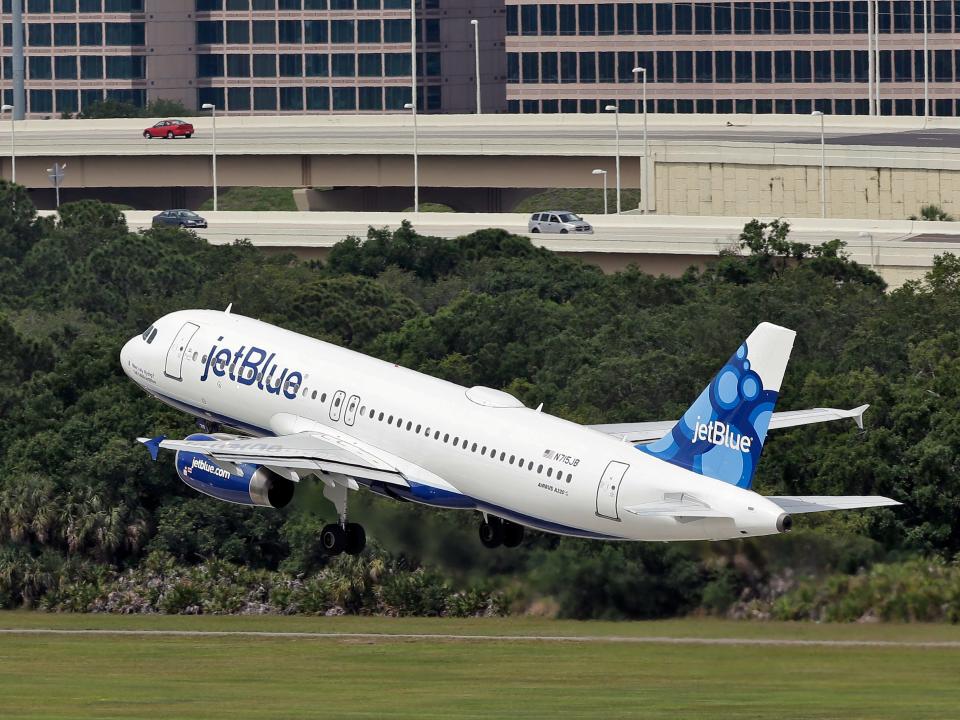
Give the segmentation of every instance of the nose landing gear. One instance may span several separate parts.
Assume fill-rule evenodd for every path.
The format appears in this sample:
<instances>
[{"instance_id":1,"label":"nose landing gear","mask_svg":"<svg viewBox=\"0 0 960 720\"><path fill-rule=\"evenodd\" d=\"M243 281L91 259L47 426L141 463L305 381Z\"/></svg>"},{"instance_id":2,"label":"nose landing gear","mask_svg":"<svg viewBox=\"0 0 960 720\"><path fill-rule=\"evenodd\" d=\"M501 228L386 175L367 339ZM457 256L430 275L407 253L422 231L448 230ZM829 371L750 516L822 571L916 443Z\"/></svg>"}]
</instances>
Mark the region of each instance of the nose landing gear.
<instances>
[{"instance_id":1,"label":"nose landing gear","mask_svg":"<svg viewBox=\"0 0 960 720\"><path fill-rule=\"evenodd\" d=\"M502 545L508 548L513 548L520 545L524 536L524 526L493 516L486 516L479 526L479 536L482 544L486 547L492 549Z\"/></svg>"}]
</instances>

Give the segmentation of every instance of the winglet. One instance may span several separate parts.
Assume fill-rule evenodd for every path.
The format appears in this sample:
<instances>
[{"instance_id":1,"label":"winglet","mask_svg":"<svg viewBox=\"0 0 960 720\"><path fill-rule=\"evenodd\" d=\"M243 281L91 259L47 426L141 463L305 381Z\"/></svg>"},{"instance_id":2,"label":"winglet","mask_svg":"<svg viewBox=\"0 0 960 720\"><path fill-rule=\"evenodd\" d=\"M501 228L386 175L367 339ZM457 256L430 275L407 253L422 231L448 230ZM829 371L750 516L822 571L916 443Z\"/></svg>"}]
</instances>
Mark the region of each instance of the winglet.
<instances>
[{"instance_id":1,"label":"winglet","mask_svg":"<svg viewBox=\"0 0 960 720\"><path fill-rule=\"evenodd\" d=\"M165 434L152 438L138 438L138 442L142 443L148 450L153 461L156 461L161 444L166 438Z\"/></svg>"},{"instance_id":2,"label":"winglet","mask_svg":"<svg viewBox=\"0 0 960 720\"><path fill-rule=\"evenodd\" d=\"M850 413L860 431L864 430L864 425L863 416L865 412L870 406L869 403L850 410Z\"/></svg>"}]
</instances>

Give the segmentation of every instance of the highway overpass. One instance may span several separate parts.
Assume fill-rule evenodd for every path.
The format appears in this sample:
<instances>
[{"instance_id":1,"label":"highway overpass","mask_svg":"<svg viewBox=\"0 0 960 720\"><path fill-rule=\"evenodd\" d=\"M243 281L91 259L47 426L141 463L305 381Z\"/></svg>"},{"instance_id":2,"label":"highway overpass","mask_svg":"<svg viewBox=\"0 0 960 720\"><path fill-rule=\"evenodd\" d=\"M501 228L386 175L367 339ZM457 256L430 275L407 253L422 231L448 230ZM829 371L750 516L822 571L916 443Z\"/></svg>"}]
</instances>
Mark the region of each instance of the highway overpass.
<instances>
[{"instance_id":1,"label":"highway overpass","mask_svg":"<svg viewBox=\"0 0 960 720\"><path fill-rule=\"evenodd\" d=\"M323 259L331 246L349 235L365 237L369 226L395 228L407 218L421 234L456 238L478 229L499 227L528 237L539 246L601 266L606 271L615 271L633 264L650 273L678 276L693 264L702 267L725 250L735 249L740 231L750 218L617 215L586 216L597 232L591 236L527 234L527 215L512 214L275 212L271 213L207 212L209 228L197 232L213 244L225 244L243 237L272 252L292 252L305 259ZM903 221L830 220L791 218L791 240L817 245L836 238L845 241L852 259L875 268L892 287L920 277L931 267L934 256L946 252L960 253L960 223ZM148 228L153 212L131 211L126 214L131 229Z\"/></svg>"},{"instance_id":2,"label":"highway overpass","mask_svg":"<svg viewBox=\"0 0 960 720\"><path fill-rule=\"evenodd\" d=\"M820 215L820 124L808 116L649 115L650 209L660 214L745 216L768 215L815 216ZM352 193L313 193L308 199L311 209L372 209L411 206L413 126L409 115L362 115L220 118L217 129L219 185L352 189ZM418 125L422 199L445 200L460 210L507 210L524 189L596 187L592 168L608 169L612 184L615 147L613 115L558 115L420 116ZM960 215L960 120L933 118L925 128L921 118L829 117L826 126L826 213L831 217L902 219L933 202ZM189 204L186 189L211 187L212 119L194 118L198 133L192 139L144 140L141 135L145 120L34 120L17 123L18 181L32 188L49 188L46 170L54 161L67 162L64 198L73 200L98 188L139 188L148 208ZM642 115L620 115L623 188L639 188L643 148ZM0 145L9 138L9 123L0 123ZM5 178L10 176L9 158L0 167Z\"/></svg>"}]
</instances>

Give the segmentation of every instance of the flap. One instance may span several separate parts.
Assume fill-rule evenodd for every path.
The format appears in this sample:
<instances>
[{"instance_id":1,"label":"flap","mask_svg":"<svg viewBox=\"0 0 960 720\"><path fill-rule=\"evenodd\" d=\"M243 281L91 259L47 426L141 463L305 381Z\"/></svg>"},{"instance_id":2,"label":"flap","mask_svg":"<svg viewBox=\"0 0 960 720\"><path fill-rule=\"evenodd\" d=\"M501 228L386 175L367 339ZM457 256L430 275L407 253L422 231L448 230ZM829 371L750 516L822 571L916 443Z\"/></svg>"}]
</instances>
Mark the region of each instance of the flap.
<instances>
[{"instance_id":1,"label":"flap","mask_svg":"<svg viewBox=\"0 0 960 720\"><path fill-rule=\"evenodd\" d=\"M261 464L301 471L320 471L343 474L351 477L408 486L403 474L392 464L378 457L371 451L351 445L337 438L314 432L302 432L294 434L260 438L244 438L211 441L162 439L158 444L160 448L204 454L214 460L229 463L246 463ZM140 439L145 444L156 441Z\"/></svg>"},{"instance_id":2,"label":"flap","mask_svg":"<svg viewBox=\"0 0 960 720\"><path fill-rule=\"evenodd\" d=\"M687 493L666 493L663 500L626 507L625 511L638 516L649 517L661 516L682 519L721 518L731 518L728 514L714 510L707 504L695 497Z\"/></svg>"},{"instance_id":3,"label":"flap","mask_svg":"<svg viewBox=\"0 0 960 720\"><path fill-rule=\"evenodd\" d=\"M863 415L870 405L864 405L850 410L827 408L817 408L793 411L774 412L768 429L771 430L843 419L853 419L859 428L863 429ZM660 439L676 425L676 421L652 421L648 422L592 425L586 426L594 430L614 436L631 443L649 443Z\"/></svg>"}]
</instances>

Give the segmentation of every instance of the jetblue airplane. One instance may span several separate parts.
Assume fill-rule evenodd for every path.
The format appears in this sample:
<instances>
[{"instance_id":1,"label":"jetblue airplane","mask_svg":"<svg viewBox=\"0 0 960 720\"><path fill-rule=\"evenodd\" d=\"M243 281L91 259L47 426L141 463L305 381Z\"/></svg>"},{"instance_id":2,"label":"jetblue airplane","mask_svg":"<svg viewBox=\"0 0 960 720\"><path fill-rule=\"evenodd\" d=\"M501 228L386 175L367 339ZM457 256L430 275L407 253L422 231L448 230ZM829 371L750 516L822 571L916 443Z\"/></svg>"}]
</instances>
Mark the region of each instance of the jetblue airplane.
<instances>
[{"instance_id":1,"label":"jetblue airplane","mask_svg":"<svg viewBox=\"0 0 960 720\"><path fill-rule=\"evenodd\" d=\"M325 526L320 539L328 554L359 553L366 543L362 525L348 522L348 492L362 488L401 501L480 512L480 540L486 547L519 546L526 528L565 535L610 540L662 541L719 540L789 532L791 514L900 504L880 496L763 497L750 489L768 430L844 418L854 419L861 428L865 406L851 410L817 409L775 413L774 408L796 333L764 322L737 349L679 421L583 426L526 407L509 393L481 386L467 388L226 311L190 310L169 313L124 345L120 357L124 372L150 395L195 417L202 432L183 439L141 438L155 461L160 447L174 451L177 474L192 488L225 502L281 508L290 502L300 479L315 474L338 513L338 521ZM243 434L223 434L224 427Z\"/></svg>"}]
</instances>

